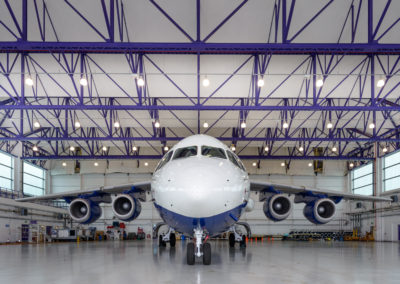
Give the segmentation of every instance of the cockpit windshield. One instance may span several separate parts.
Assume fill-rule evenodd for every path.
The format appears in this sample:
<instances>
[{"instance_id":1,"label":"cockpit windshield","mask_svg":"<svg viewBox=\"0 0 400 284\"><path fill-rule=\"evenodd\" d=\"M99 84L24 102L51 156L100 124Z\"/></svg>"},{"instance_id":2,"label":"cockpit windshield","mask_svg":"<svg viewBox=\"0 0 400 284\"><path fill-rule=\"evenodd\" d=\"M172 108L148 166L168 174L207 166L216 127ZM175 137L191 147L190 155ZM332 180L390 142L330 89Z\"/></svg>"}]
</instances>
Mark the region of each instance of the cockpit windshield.
<instances>
[{"instance_id":1,"label":"cockpit windshield","mask_svg":"<svg viewBox=\"0 0 400 284\"><path fill-rule=\"evenodd\" d=\"M226 159L225 153L223 149L221 148L214 147L208 146L202 146L201 149L201 154L204 156L218 158Z\"/></svg>"},{"instance_id":2,"label":"cockpit windshield","mask_svg":"<svg viewBox=\"0 0 400 284\"><path fill-rule=\"evenodd\" d=\"M166 163L168 163L171 158L171 157L173 153L173 151L171 151L167 153L162 159L159 163L155 171L157 171L163 167Z\"/></svg>"},{"instance_id":3,"label":"cockpit windshield","mask_svg":"<svg viewBox=\"0 0 400 284\"><path fill-rule=\"evenodd\" d=\"M191 157L192 156L196 156L197 154L197 146L190 146L188 147L180 148L176 150L175 150L173 158L175 161L175 159Z\"/></svg>"}]
</instances>

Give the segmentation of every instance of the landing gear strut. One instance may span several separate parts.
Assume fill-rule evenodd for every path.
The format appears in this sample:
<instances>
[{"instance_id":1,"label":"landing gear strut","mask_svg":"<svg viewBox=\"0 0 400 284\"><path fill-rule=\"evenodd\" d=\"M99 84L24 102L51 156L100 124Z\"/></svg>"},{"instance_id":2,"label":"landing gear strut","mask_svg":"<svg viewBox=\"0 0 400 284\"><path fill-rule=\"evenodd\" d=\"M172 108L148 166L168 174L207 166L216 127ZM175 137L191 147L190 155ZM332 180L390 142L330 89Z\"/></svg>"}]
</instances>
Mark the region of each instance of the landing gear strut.
<instances>
[{"instance_id":1,"label":"landing gear strut","mask_svg":"<svg viewBox=\"0 0 400 284\"><path fill-rule=\"evenodd\" d=\"M194 232L195 243L191 242L187 244L187 264L192 266L195 262L195 257L203 257L203 264L206 265L210 265L211 263L211 247L210 243L206 242L206 239L203 243L203 237L204 233L202 229L195 229Z\"/></svg>"},{"instance_id":2,"label":"landing gear strut","mask_svg":"<svg viewBox=\"0 0 400 284\"><path fill-rule=\"evenodd\" d=\"M169 231L164 235L159 235L159 247L166 247L166 243L169 242L171 247L175 247L176 243L176 238L175 231L171 228L169 228Z\"/></svg>"},{"instance_id":3,"label":"landing gear strut","mask_svg":"<svg viewBox=\"0 0 400 284\"><path fill-rule=\"evenodd\" d=\"M236 231L236 227L234 226L233 225L230 229L231 233L229 235L229 245L232 249L234 247L236 242L239 242L241 248L246 248L246 237L245 235L241 235Z\"/></svg>"}]
</instances>

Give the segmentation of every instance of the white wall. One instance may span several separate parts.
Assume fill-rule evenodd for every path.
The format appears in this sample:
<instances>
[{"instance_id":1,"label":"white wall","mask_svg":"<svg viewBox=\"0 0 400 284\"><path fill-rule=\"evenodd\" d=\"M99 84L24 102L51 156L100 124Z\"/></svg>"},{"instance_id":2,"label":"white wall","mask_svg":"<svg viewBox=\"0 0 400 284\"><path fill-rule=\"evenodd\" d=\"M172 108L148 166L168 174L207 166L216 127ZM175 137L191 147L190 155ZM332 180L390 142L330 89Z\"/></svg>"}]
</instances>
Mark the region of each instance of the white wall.
<instances>
[{"instance_id":1,"label":"white wall","mask_svg":"<svg viewBox=\"0 0 400 284\"><path fill-rule=\"evenodd\" d=\"M12 199L4 198L0 198L0 243L9 242L16 242L21 240L21 225L26 224L30 225L33 220L37 224L34 226L52 226L53 228L57 226L63 227L64 221L56 218L56 214L60 213L63 214L67 214L66 210L44 206L28 203L18 203ZM21 208L23 207L28 209L28 216L21 216Z\"/></svg>"}]
</instances>

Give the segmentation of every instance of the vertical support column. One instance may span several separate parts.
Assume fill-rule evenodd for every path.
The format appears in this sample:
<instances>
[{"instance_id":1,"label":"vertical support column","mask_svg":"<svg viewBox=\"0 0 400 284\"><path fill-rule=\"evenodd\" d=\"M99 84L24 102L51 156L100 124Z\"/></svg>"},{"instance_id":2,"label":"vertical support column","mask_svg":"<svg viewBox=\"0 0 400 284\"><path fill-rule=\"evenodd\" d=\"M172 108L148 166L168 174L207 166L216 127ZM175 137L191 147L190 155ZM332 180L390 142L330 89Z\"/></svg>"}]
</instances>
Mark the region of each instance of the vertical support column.
<instances>
[{"instance_id":1,"label":"vertical support column","mask_svg":"<svg viewBox=\"0 0 400 284\"><path fill-rule=\"evenodd\" d=\"M20 98L20 103L21 105L25 105L25 61L26 54L22 52L21 57L21 80L20 85L21 91ZM23 136L24 130L24 120L23 122L24 116L24 111L22 108L20 111L20 123L19 136ZM24 143L23 141L22 144Z\"/></svg>"},{"instance_id":2,"label":"vertical support column","mask_svg":"<svg viewBox=\"0 0 400 284\"><path fill-rule=\"evenodd\" d=\"M27 41L28 31L28 24L27 26L28 20L27 4L27 0L23 0L22 5L22 39L23 41Z\"/></svg>"},{"instance_id":3,"label":"vertical support column","mask_svg":"<svg viewBox=\"0 0 400 284\"><path fill-rule=\"evenodd\" d=\"M287 13L286 11L287 5L286 0L282 0L282 43L287 43L287 16L286 18Z\"/></svg>"},{"instance_id":4,"label":"vertical support column","mask_svg":"<svg viewBox=\"0 0 400 284\"><path fill-rule=\"evenodd\" d=\"M81 54L80 55L80 79L82 79L85 72L84 71L85 58L85 54L83 53ZM84 87L81 83L80 86L80 95L79 100L82 105L84 104Z\"/></svg>"},{"instance_id":5,"label":"vertical support column","mask_svg":"<svg viewBox=\"0 0 400 284\"><path fill-rule=\"evenodd\" d=\"M197 56L197 105L200 106L200 53L198 53ZM197 129L197 133L200 134L200 110L198 110L198 114Z\"/></svg>"},{"instance_id":6,"label":"vertical support column","mask_svg":"<svg viewBox=\"0 0 400 284\"><path fill-rule=\"evenodd\" d=\"M138 93L138 102L140 106L142 105L143 101L143 97L144 91L146 87L147 81L147 77L146 79L143 73L143 54L139 54L137 58L138 58L138 74L139 78L141 75L145 81L145 86L139 86Z\"/></svg>"},{"instance_id":7,"label":"vertical support column","mask_svg":"<svg viewBox=\"0 0 400 284\"><path fill-rule=\"evenodd\" d=\"M114 42L115 40L115 35L114 37L115 32L114 31L115 27L114 14L114 1L116 0L110 0L110 16L109 23L110 27L109 30L110 42Z\"/></svg>"},{"instance_id":8,"label":"vertical support column","mask_svg":"<svg viewBox=\"0 0 400 284\"><path fill-rule=\"evenodd\" d=\"M197 25L197 31L196 35L197 33L196 41L199 42L202 40L200 39L201 33L200 25L201 24L200 19L200 0L197 0L196 3L196 9Z\"/></svg>"},{"instance_id":9,"label":"vertical support column","mask_svg":"<svg viewBox=\"0 0 400 284\"><path fill-rule=\"evenodd\" d=\"M317 78L316 73L316 54L312 54L312 85L313 95L313 105L316 106L317 104L317 97L316 82Z\"/></svg>"},{"instance_id":10,"label":"vertical support column","mask_svg":"<svg viewBox=\"0 0 400 284\"><path fill-rule=\"evenodd\" d=\"M370 43L370 44L374 42L373 29L373 0L368 0L368 43Z\"/></svg>"}]
</instances>

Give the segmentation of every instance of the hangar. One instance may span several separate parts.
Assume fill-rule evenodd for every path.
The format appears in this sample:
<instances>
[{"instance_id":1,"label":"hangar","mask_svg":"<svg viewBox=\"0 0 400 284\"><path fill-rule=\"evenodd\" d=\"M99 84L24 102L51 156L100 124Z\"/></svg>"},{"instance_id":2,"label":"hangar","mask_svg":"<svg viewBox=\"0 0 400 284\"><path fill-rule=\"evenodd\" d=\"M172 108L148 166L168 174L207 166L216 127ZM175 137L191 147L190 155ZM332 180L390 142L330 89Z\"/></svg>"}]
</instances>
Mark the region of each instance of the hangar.
<instances>
[{"instance_id":1,"label":"hangar","mask_svg":"<svg viewBox=\"0 0 400 284\"><path fill-rule=\"evenodd\" d=\"M0 245L1 279L8 281L43 283L68 282L109 282L130 280L179 283L266 281L277 283L324 281L330 283L355 282L370 283L375 282L398 283L400 224L398 196L400 192L400 100L399 95L400 73L400 5L397 1L359 0L266 0L170 0L87 0L5 0L0 2ZM221 201L227 192L242 194L239 208L233 206L234 198ZM184 233L183 222L193 224L193 234ZM218 222L224 224L226 232L214 228ZM224 179L224 185L216 186L217 179Z\"/></svg>"}]
</instances>

